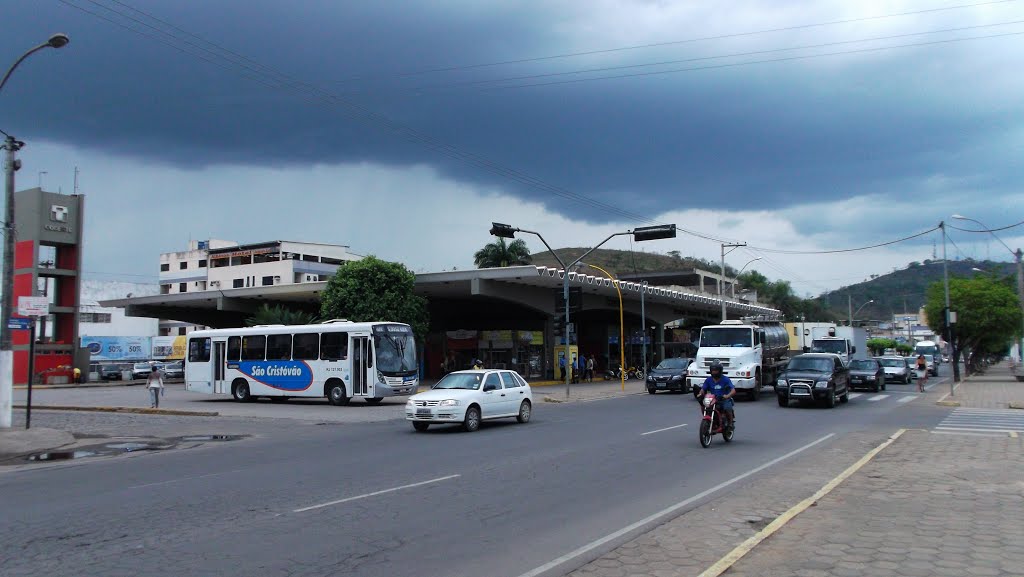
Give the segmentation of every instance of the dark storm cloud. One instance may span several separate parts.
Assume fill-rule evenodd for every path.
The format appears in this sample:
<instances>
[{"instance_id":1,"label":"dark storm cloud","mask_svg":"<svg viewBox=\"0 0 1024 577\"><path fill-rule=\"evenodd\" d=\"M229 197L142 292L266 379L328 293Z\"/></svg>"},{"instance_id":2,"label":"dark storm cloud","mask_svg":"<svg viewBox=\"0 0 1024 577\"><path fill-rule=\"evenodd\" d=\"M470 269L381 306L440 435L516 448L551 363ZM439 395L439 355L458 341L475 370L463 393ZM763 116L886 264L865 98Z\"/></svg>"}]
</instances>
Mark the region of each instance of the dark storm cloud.
<instances>
[{"instance_id":1,"label":"dark storm cloud","mask_svg":"<svg viewBox=\"0 0 1024 577\"><path fill-rule=\"evenodd\" d=\"M180 1L172 3L131 0L132 5L332 93L341 94L408 127L537 178L642 215L675 208L770 209L868 194L922 195L921 182L936 173L971 176L993 189L1010 188L1019 178L1019 163L1007 166L1005 150L988 141L1019 113L1013 108L988 109L945 100L941 82L918 77L916 59L928 59L927 52L907 52L892 64L851 68L840 74L785 63L655 77L513 90L489 90L451 84L482 78L546 72L603 63L590 59L398 77L394 73L573 51L555 31L574 19L576 7L523 9L504 4L447 2L433 6L385 2ZM15 4L2 22L4 52L9 58L60 29L72 35L71 47L37 55L20 69L2 96L0 127L27 139L38 138L192 168L212 164L273 165L370 161L388 165L429 164L456 178L505 188L526 198L547 200L555 211L599 220L615 217L463 163L395 134L380 124L356 122L342 105L303 98L287 87L269 88L239 75L256 75L233 64L227 71L52 0L32 0ZM105 11L87 0L67 0L89 10L152 32ZM607 47L605 40L594 38L589 47ZM656 55L630 55L638 63ZM208 59L213 55L184 46ZM124 11L110 0L98 2Z\"/></svg>"}]
</instances>

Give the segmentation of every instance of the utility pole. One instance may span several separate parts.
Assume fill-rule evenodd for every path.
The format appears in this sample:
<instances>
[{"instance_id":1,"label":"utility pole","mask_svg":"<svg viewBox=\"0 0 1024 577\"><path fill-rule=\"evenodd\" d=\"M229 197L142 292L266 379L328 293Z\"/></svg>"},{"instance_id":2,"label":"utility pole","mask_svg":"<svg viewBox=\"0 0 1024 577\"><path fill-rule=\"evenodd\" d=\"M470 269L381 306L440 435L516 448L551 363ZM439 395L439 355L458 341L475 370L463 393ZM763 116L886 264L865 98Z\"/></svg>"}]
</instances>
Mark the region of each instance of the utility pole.
<instances>
[{"instance_id":1,"label":"utility pole","mask_svg":"<svg viewBox=\"0 0 1024 577\"><path fill-rule=\"evenodd\" d=\"M4 142L5 156L4 164L5 178L5 200L3 267L0 288L2 295L0 299L0 428L10 428L12 424L13 380L13 352L9 325L13 299L13 274L15 219L14 190L15 186L15 173L21 166L21 162L16 157L16 153L24 144L8 134Z\"/></svg>"},{"instance_id":2,"label":"utility pole","mask_svg":"<svg viewBox=\"0 0 1024 577\"><path fill-rule=\"evenodd\" d=\"M725 256L730 252L736 248L747 246L746 243L732 244L726 244L724 242L721 246L721 277L719 281L719 296L721 303L721 316L723 321L727 319L726 304L724 296L724 287L726 275L725 268ZM730 250L726 252L726 248L730 248Z\"/></svg>"},{"instance_id":3,"label":"utility pole","mask_svg":"<svg viewBox=\"0 0 1024 577\"><path fill-rule=\"evenodd\" d=\"M947 253L946 252L946 235L947 233L945 224L943 220L939 225L942 231L943 239L943 247L942 251L943 261L944 298L945 298L944 319L945 337L950 344L951 348L953 369L953 379L950 383L950 395L954 395L955 385L960 380L959 365L957 357L958 353L954 339L953 320L954 316L951 310L949 286Z\"/></svg>"},{"instance_id":4,"label":"utility pole","mask_svg":"<svg viewBox=\"0 0 1024 577\"><path fill-rule=\"evenodd\" d=\"M1015 253L1016 261L1017 284L1018 298L1022 313L1022 331L1020 340L1018 344L1018 352L1020 362L1024 365L1024 265L1022 265L1022 257L1024 254L1019 247Z\"/></svg>"}]
</instances>

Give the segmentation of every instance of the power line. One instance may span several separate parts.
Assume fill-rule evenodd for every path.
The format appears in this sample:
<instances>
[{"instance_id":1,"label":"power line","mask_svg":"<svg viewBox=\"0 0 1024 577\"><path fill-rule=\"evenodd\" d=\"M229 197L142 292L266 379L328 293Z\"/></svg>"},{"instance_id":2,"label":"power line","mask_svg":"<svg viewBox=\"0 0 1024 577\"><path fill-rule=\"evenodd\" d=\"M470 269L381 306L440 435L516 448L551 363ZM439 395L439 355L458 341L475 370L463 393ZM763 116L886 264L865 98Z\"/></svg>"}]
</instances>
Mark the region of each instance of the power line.
<instances>
[{"instance_id":1,"label":"power line","mask_svg":"<svg viewBox=\"0 0 1024 577\"><path fill-rule=\"evenodd\" d=\"M647 72L576 79L503 86L484 89L486 91L505 90L560 85L629 78L633 78L736 67L770 63L796 61L853 54L868 53L894 49L927 46L1022 35L1024 32L1011 32L1007 33L915 43L849 50L810 55L802 55L771 59L755 60L746 62L732 63Z\"/></svg>"},{"instance_id":2,"label":"power line","mask_svg":"<svg viewBox=\"0 0 1024 577\"><path fill-rule=\"evenodd\" d=\"M877 244L862 247L813 251L798 251L750 246L749 249L765 252L780 254L807 255L820 254L831 254L853 252L868 250L896 244L917 238L939 230L938 226L926 230L909 236L908 236Z\"/></svg>"},{"instance_id":3,"label":"power line","mask_svg":"<svg viewBox=\"0 0 1024 577\"><path fill-rule=\"evenodd\" d=\"M734 38L771 33L822 27L915 15L1014 2L1017 0L995 0L984 2L958 5L864 17L837 20L784 27L693 38L612 48L566 53L536 57L523 58L492 62L453 66L439 67L385 76L370 77L369 79L395 77L408 77L441 72L448 72L553 60L652 48ZM362 76L337 81L342 83L366 79Z\"/></svg>"},{"instance_id":4,"label":"power line","mask_svg":"<svg viewBox=\"0 0 1024 577\"><path fill-rule=\"evenodd\" d=\"M751 51L655 62L612 66L500 78L468 81L454 83L430 85L410 88L411 92L456 87L480 86L505 82L513 82L574 75L652 67L720 59L769 54L790 51L814 49L919 36L1006 26L1024 23L1024 20L1010 21L934 30L864 38L807 45ZM511 88L521 87L517 85ZM496 88L508 88L497 86Z\"/></svg>"},{"instance_id":5,"label":"power line","mask_svg":"<svg viewBox=\"0 0 1024 577\"><path fill-rule=\"evenodd\" d=\"M1009 225L1003 227L991 229L967 229L948 224L946 226L953 229L965 232L978 233L990 233L997 232L1013 228L1024 225L1024 221Z\"/></svg>"}]
</instances>

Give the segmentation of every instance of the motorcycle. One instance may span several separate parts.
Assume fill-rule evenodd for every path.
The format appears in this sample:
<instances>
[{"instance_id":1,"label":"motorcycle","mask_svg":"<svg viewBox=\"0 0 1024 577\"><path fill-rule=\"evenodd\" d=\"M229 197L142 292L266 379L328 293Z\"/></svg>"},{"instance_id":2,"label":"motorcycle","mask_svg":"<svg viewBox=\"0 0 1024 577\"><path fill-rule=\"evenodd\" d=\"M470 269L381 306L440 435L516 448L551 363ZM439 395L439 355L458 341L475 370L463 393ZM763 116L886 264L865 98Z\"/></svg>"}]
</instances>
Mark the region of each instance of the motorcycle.
<instances>
[{"instance_id":1,"label":"motorcycle","mask_svg":"<svg viewBox=\"0 0 1024 577\"><path fill-rule=\"evenodd\" d=\"M643 380L645 376L643 368L631 367L626 370L625 380L636 379ZM605 371L605 380L622 380L621 367L617 367L613 370L609 369Z\"/></svg>"},{"instance_id":2,"label":"motorcycle","mask_svg":"<svg viewBox=\"0 0 1024 577\"><path fill-rule=\"evenodd\" d=\"M702 406L702 420L699 429L700 442L702 447L706 448L710 446L712 438L715 434L721 434L723 438L727 443L732 441L734 433L734 425L726 425L728 417L724 410L720 408L720 401L718 397L712 394L705 394L701 402Z\"/></svg>"}]
</instances>

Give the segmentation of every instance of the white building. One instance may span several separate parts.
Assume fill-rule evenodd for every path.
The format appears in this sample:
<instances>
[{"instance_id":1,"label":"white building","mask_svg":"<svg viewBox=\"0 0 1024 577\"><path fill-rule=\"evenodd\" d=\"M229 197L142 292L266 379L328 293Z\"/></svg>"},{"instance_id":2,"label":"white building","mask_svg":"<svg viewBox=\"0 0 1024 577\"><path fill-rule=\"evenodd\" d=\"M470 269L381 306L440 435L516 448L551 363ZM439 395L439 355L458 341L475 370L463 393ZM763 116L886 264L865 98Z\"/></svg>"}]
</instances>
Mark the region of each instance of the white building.
<instances>
[{"instance_id":1,"label":"white building","mask_svg":"<svg viewBox=\"0 0 1024 577\"><path fill-rule=\"evenodd\" d=\"M188 250L183 252L164 253L160 255L160 294L174 294L190 292L212 291L230 288L243 288L325 281L342 265L350 261L360 260L363 256L350 253L347 246L297 242L280 240L244 245L229 241L211 239L207 241L191 241ZM201 327L171 320L161 320L159 332L161 336L182 335Z\"/></svg>"},{"instance_id":2,"label":"white building","mask_svg":"<svg viewBox=\"0 0 1024 577\"><path fill-rule=\"evenodd\" d=\"M156 319L141 317L125 316L125 308L111 308L101 307L98 301L114 299L146 296L159 294L157 285L82 279L81 284L79 336L121 336L144 337L156 336L158 332L158 324Z\"/></svg>"}]
</instances>

